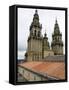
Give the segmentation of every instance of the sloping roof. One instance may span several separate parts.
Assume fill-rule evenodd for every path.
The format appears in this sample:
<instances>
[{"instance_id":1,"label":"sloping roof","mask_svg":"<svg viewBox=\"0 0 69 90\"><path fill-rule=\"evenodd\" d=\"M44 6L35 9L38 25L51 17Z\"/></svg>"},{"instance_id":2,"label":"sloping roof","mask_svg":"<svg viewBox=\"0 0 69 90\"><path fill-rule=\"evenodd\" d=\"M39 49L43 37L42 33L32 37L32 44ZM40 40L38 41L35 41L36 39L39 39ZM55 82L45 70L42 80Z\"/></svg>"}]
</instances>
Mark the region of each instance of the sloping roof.
<instances>
[{"instance_id":1,"label":"sloping roof","mask_svg":"<svg viewBox=\"0 0 69 90\"><path fill-rule=\"evenodd\" d=\"M22 66L31 70L36 71L39 73L46 74L52 77L59 79L65 79L65 63L63 62L52 62L48 61L50 62L45 61L47 62L37 61L33 61L29 62L25 62L19 65L22 67Z\"/></svg>"}]
</instances>

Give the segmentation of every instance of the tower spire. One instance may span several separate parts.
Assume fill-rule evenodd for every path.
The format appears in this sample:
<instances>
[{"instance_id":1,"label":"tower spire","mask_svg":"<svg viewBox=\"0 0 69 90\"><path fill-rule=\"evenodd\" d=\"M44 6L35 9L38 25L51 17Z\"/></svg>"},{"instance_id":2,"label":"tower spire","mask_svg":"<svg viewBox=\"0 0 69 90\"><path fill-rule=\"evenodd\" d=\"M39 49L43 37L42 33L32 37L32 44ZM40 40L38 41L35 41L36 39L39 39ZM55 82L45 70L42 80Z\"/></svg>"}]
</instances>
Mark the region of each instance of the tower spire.
<instances>
[{"instance_id":1,"label":"tower spire","mask_svg":"<svg viewBox=\"0 0 69 90\"><path fill-rule=\"evenodd\" d=\"M39 20L39 17L37 9L35 11L33 21L35 19Z\"/></svg>"},{"instance_id":2,"label":"tower spire","mask_svg":"<svg viewBox=\"0 0 69 90\"><path fill-rule=\"evenodd\" d=\"M57 17L55 21L54 32L55 34L59 34L60 33L60 29L58 24Z\"/></svg>"},{"instance_id":3,"label":"tower spire","mask_svg":"<svg viewBox=\"0 0 69 90\"><path fill-rule=\"evenodd\" d=\"M46 30L45 28L45 32L44 36L46 37L47 33L46 35Z\"/></svg>"},{"instance_id":4,"label":"tower spire","mask_svg":"<svg viewBox=\"0 0 69 90\"><path fill-rule=\"evenodd\" d=\"M54 29L54 33L52 35L52 41L51 45L52 49L53 50L55 55L63 55L63 47L62 34L60 33L59 24L58 25L57 20L56 18ZM56 49L57 48L59 49Z\"/></svg>"},{"instance_id":5,"label":"tower spire","mask_svg":"<svg viewBox=\"0 0 69 90\"><path fill-rule=\"evenodd\" d=\"M56 25L57 23L57 17L56 19Z\"/></svg>"},{"instance_id":6,"label":"tower spire","mask_svg":"<svg viewBox=\"0 0 69 90\"><path fill-rule=\"evenodd\" d=\"M38 14L37 8L35 11L35 14Z\"/></svg>"},{"instance_id":7,"label":"tower spire","mask_svg":"<svg viewBox=\"0 0 69 90\"><path fill-rule=\"evenodd\" d=\"M41 32L42 26L39 21L39 17L37 9L36 8L33 18L33 20L30 26L30 36L35 37L41 37Z\"/></svg>"}]
</instances>

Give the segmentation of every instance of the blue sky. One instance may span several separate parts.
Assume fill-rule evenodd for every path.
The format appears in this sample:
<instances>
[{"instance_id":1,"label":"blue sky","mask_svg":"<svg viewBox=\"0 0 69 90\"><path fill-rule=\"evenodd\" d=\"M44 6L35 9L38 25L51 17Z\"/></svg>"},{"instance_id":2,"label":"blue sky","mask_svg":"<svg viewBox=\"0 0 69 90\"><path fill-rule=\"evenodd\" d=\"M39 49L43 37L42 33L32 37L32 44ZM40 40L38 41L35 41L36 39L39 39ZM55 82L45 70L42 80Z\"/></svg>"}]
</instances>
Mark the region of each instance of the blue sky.
<instances>
[{"instance_id":1,"label":"blue sky","mask_svg":"<svg viewBox=\"0 0 69 90\"><path fill-rule=\"evenodd\" d=\"M38 11L40 22L42 25L42 35L44 35L45 31L45 29L48 37L48 39L51 45L52 38L52 34L54 30L54 26L56 18L57 18L58 23L59 25L60 31L62 34L62 39L64 44L64 48L65 46L65 11L57 10L48 10L44 9L46 10L42 9L37 9ZM29 28L33 19L33 16L35 12L35 9L22 8L18 8L18 59L24 59L24 55L27 49L27 41L29 34ZM65 52L65 48L64 49L64 54Z\"/></svg>"}]
</instances>

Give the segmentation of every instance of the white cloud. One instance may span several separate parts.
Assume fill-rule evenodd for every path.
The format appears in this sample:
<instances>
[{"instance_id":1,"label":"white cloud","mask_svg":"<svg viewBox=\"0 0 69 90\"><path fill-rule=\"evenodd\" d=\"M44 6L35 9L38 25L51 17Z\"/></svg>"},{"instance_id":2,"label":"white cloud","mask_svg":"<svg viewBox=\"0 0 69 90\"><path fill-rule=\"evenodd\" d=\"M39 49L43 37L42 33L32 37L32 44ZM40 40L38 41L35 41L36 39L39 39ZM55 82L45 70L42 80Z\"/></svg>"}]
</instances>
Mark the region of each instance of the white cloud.
<instances>
[{"instance_id":1,"label":"white cloud","mask_svg":"<svg viewBox=\"0 0 69 90\"><path fill-rule=\"evenodd\" d=\"M25 58L24 55L26 51L18 51L18 59L24 59Z\"/></svg>"}]
</instances>

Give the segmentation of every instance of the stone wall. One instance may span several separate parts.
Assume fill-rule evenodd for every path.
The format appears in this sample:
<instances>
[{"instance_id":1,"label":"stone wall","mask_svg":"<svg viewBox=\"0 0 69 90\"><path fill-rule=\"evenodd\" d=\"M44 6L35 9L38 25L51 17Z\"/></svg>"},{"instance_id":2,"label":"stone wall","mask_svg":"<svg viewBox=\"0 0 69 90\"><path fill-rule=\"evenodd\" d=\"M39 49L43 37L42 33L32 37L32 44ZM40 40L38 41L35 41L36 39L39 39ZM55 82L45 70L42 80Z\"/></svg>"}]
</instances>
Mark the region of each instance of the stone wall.
<instances>
[{"instance_id":1,"label":"stone wall","mask_svg":"<svg viewBox=\"0 0 69 90\"><path fill-rule=\"evenodd\" d=\"M28 43L28 47L27 56L28 54L27 60L29 61L33 60L31 61L36 60L42 59L42 40L38 39L31 39Z\"/></svg>"},{"instance_id":2,"label":"stone wall","mask_svg":"<svg viewBox=\"0 0 69 90\"><path fill-rule=\"evenodd\" d=\"M43 77L42 76L37 74L32 71L26 69L22 67L18 67L18 73L20 73L23 77L24 78L29 81L43 81L48 79Z\"/></svg>"},{"instance_id":3,"label":"stone wall","mask_svg":"<svg viewBox=\"0 0 69 90\"><path fill-rule=\"evenodd\" d=\"M53 56L54 54L54 52L50 50L48 50L46 51L45 49L44 54L44 58L48 56Z\"/></svg>"}]
</instances>

